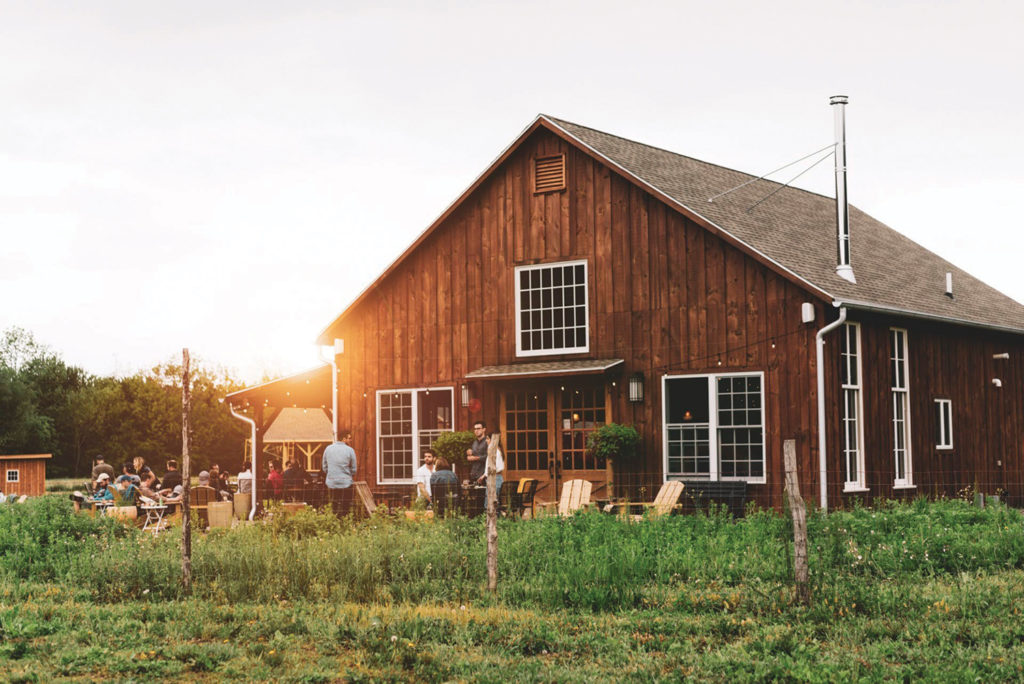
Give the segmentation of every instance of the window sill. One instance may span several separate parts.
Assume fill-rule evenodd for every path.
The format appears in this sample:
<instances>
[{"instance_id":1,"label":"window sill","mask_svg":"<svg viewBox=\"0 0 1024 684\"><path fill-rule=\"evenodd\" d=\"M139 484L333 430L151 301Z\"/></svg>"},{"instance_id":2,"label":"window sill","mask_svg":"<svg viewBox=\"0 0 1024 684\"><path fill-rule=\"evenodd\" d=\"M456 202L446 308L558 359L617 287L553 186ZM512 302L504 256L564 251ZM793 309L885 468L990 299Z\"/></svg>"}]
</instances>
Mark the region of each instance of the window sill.
<instances>
[{"instance_id":1,"label":"window sill","mask_svg":"<svg viewBox=\"0 0 1024 684\"><path fill-rule=\"evenodd\" d=\"M870 491L870 488L856 486L852 487L848 486L844 486L843 493L865 493Z\"/></svg>"},{"instance_id":2,"label":"window sill","mask_svg":"<svg viewBox=\"0 0 1024 684\"><path fill-rule=\"evenodd\" d=\"M895 490L912 490L917 489L916 485L910 484L897 484L892 488Z\"/></svg>"}]
</instances>

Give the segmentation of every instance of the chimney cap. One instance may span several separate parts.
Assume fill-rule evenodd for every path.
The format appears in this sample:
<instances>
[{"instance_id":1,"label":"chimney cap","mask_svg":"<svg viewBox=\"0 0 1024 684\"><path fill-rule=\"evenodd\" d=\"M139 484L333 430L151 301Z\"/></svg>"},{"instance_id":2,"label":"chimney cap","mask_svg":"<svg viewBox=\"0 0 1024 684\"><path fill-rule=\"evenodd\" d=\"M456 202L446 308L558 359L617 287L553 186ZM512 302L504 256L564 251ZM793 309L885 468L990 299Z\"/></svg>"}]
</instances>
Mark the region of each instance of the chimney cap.
<instances>
[{"instance_id":1,"label":"chimney cap","mask_svg":"<svg viewBox=\"0 0 1024 684\"><path fill-rule=\"evenodd\" d=\"M844 95L835 95L830 97L830 105L841 104L848 104L849 100L848 96Z\"/></svg>"}]
</instances>

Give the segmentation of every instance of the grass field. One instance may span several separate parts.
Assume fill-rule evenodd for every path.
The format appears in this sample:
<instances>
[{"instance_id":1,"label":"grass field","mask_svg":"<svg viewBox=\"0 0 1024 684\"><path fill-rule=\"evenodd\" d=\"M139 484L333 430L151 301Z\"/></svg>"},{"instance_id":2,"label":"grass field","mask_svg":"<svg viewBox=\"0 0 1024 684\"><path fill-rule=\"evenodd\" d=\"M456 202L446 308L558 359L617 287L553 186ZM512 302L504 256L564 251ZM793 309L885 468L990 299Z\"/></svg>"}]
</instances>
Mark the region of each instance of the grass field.
<instances>
[{"instance_id":1,"label":"grass field","mask_svg":"<svg viewBox=\"0 0 1024 684\"><path fill-rule=\"evenodd\" d=\"M758 681L844 681L848 680L1003 681L1024 679L1024 626L1018 606L1024 605L1024 518L1009 508L976 509L961 501L891 505L809 518L814 603L808 608L792 603L788 521L762 512L735 523L722 516L676 516L632 525L601 514L501 524L500 592L485 593L483 522L463 520L426 523L378 518L352 525L313 513L201 536L195 542L195 589L189 598L181 592L178 542L170 533L155 539L113 521L72 515L67 500L51 497L0 510L0 676L13 681L68 679L242 679L301 681L641 681L664 680Z\"/></svg>"}]
</instances>

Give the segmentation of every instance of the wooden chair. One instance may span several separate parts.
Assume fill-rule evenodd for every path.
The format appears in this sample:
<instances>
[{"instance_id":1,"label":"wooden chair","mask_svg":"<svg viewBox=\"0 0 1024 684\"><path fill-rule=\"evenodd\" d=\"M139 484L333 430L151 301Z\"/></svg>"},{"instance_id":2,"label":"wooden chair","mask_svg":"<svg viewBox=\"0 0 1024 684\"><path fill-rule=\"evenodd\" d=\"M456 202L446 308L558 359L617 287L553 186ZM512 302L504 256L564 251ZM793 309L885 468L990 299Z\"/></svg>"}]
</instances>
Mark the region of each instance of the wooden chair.
<instances>
[{"instance_id":1,"label":"wooden chair","mask_svg":"<svg viewBox=\"0 0 1024 684\"><path fill-rule=\"evenodd\" d=\"M656 516L670 514L675 508L681 508L680 498L684 490L684 482L676 480L672 480L664 483L661 487L653 502L640 502L632 504L609 504L604 508L605 512L616 512L616 509L636 506L642 509L644 513ZM641 520L644 514L633 514L632 520Z\"/></svg>"},{"instance_id":2,"label":"wooden chair","mask_svg":"<svg viewBox=\"0 0 1024 684\"><path fill-rule=\"evenodd\" d=\"M532 478L521 478L516 488L511 494L508 507L509 514L513 516L517 514L522 518L526 508L529 507L532 515L535 494L537 486L537 480Z\"/></svg>"},{"instance_id":3,"label":"wooden chair","mask_svg":"<svg viewBox=\"0 0 1024 684\"><path fill-rule=\"evenodd\" d=\"M208 526L208 503L220 501L219 493L213 487L200 485L189 488L189 507L191 511L198 514L202 523L203 527Z\"/></svg>"},{"instance_id":4,"label":"wooden chair","mask_svg":"<svg viewBox=\"0 0 1024 684\"><path fill-rule=\"evenodd\" d=\"M367 515L373 515L377 507L370 489L368 485L365 481L353 482L355 490L355 494L363 505Z\"/></svg>"},{"instance_id":5,"label":"wooden chair","mask_svg":"<svg viewBox=\"0 0 1024 684\"><path fill-rule=\"evenodd\" d=\"M461 492L461 485L457 483L448 483L440 482L432 485L432 499L435 516L435 518L444 518L448 513L455 514L459 509L460 498Z\"/></svg>"},{"instance_id":6,"label":"wooden chair","mask_svg":"<svg viewBox=\"0 0 1024 684\"><path fill-rule=\"evenodd\" d=\"M586 480L578 479L564 482L559 501L545 504L545 508L557 506L558 516L569 516L590 504L590 498L592 483Z\"/></svg>"}]
</instances>

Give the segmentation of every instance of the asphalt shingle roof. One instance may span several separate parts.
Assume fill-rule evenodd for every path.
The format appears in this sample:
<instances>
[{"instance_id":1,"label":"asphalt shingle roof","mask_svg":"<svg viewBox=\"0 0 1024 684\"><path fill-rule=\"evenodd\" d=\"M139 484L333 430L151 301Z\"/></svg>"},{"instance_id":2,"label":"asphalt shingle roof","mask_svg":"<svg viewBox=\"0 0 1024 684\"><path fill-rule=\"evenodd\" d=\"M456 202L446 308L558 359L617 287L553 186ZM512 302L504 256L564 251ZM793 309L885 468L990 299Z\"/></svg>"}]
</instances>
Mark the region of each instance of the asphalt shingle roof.
<instances>
[{"instance_id":1,"label":"asphalt shingle roof","mask_svg":"<svg viewBox=\"0 0 1024 684\"><path fill-rule=\"evenodd\" d=\"M648 184L837 301L865 308L878 308L1024 332L1024 306L851 205L850 209L851 263L858 283L853 284L835 274L836 256L835 202L832 198L791 187L783 188L753 209L749 208L781 185L772 181L758 180L710 203L707 199L752 180L755 176L698 160L551 117L541 117L641 181ZM946 272L952 273L954 298L945 296Z\"/></svg>"}]
</instances>

